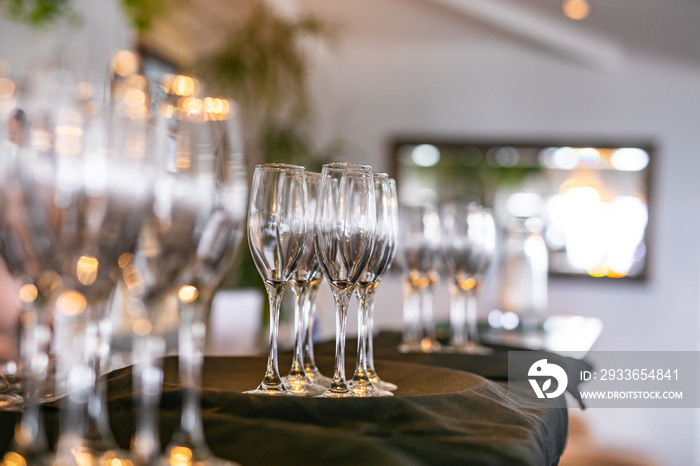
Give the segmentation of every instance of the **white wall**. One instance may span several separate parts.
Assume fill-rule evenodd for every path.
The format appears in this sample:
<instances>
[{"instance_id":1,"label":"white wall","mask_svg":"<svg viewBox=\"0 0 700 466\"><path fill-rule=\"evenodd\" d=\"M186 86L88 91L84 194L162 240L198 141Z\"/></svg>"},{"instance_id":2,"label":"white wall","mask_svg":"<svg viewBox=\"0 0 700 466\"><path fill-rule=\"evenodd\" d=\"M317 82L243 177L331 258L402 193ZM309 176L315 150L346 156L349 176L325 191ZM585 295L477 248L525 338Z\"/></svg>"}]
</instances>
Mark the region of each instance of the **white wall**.
<instances>
[{"instance_id":1,"label":"white wall","mask_svg":"<svg viewBox=\"0 0 700 466\"><path fill-rule=\"evenodd\" d=\"M337 136L347 139L353 159L371 164L378 170L389 170L387 140L397 134L439 135L481 139L508 138L559 139L563 137L603 139L652 140L656 145L650 219L650 277L646 284L581 280L551 281L549 313L602 317L605 328L593 350L695 350L697 346L700 216L697 201L700 197L700 137L700 68L629 55L617 70L597 71L509 42L437 43L383 43L352 38L322 56L313 79L319 114L319 142ZM612 410L585 411L600 442L629 447L663 459L666 464L691 464L693 459L694 410ZM379 288L377 302L379 326L400 327L400 285L396 279L389 279ZM444 297L439 311L446 315Z\"/></svg>"}]
</instances>

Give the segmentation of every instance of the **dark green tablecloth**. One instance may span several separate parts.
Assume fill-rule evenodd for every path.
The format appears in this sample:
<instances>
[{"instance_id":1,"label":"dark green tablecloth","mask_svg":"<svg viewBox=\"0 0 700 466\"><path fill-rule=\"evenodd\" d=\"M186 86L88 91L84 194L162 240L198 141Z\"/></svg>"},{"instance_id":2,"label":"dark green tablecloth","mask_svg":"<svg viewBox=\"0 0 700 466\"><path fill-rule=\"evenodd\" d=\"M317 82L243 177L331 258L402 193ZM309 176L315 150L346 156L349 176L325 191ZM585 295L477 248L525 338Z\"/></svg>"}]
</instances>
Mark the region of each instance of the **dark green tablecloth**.
<instances>
[{"instance_id":1,"label":"dark green tablecloth","mask_svg":"<svg viewBox=\"0 0 700 466\"><path fill-rule=\"evenodd\" d=\"M395 397L374 399L314 399L290 397L275 398L244 395L241 391L254 388L261 379L264 371L264 357L248 358L209 358L205 360L202 402L205 432L213 451L220 456L236 460L245 465L264 465L271 464L302 465L332 464L431 465L511 464L544 465L556 464L565 444L567 428L567 409L547 409L534 406L524 397L506 398L506 386L467 372L395 361L377 361L377 369L384 378L400 385ZM128 446L133 427L130 368L108 374L111 422L118 441L124 447ZM165 383L160 416L162 436L166 444L179 419L181 393L177 384L177 358L167 358L165 362ZM0 413L0 437L5 443L9 441L15 416L10 413ZM58 409L46 406L49 437L54 440ZM333 358L319 357L320 368L330 375ZM287 355L279 361L284 373L290 362Z\"/></svg>"}]
</instances>

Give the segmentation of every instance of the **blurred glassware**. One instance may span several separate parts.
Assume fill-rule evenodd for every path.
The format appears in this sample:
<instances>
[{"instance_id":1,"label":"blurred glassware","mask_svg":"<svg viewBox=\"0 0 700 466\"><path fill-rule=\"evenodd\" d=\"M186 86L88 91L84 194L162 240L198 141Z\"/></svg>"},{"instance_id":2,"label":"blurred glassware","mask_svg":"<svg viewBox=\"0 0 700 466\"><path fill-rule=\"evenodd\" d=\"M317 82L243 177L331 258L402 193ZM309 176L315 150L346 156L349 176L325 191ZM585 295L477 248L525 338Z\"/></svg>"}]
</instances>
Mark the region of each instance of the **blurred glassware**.
<instances>
[{"instance_id":1,"label":"blurred glassware","mask_svg":"<svg viewBox=\"0 0 700 466\"><path fill-rule=\"evenodd\" d=\"M371 166L349 163L331 163L323 165L320 195L315 220L315 249L320 266L331 288L336 305L336 349L334 375L328 390L322 395L326 397L350 397L355 396L349 389L345 376L345 348L346 324L349 301L370 259L375 239L375 192Z\"/></svg>"},{"instance_id":2,"label":"blurred glassware","mask_svg":"<svg viewBox=\"0 0 700 466\"><path fill-rule=\"evenodd\" d=\"M484 273L492 257L495 246L495 228L492 215L485 209L472 202L455 201L443 205L441 209L442 225L442 253L444 265L451 281L450 291L451 295L450 312L450 346L453 350L478 354L489 354L492 350L481 345L478 338L477 305L477 293L480 289Z\"/></svg>"},{"instance_id":3,"label":"blurred glassware","mask_svg":"<svg viewBox=\"0 0 700 466\"><path fill-rule=\"evenodd\" d=\"M9 271L19 282L20 326L20 371L24 401L22 415L5 460L39 465L52 463L52 454L48 450L44 436L39 404L49 370L49 346L53 316L49 315L52 304L62 284L58 274L57 245L60 218L54 202L56 191L56 153L75 147L63 143L66 139L62 129L74 122L80 130L73 132L73 141L82 142L82 115L77 107L73 90L73 75L64 63L53 60L42 60L33 67L31 76L20 99L22 117L15 121L23 127L18 132L26 136L14 142L11 150L4 150L2 156L2 208L0 208L2 240L2 254Z\"/></svg>"},{"instance_id":4,"label":"blurred glassware","mask_svg":"<svg viewBox=\"0 0 700 466\"><path fill-rule=\"evenodd\" d=\"M502 277L500 295L500 305L503 312L513 312L519 317L521 330L527 333L536 330L539 318L546 309L547 305L548 275L548 252L542 235L543 229L543 223L539 217L510 217L507 227L501 266L501 273Z\"/></svg>"},{"instance_id":5,"label":"blurred glassware","mask_svg":"<svg viewBox=\"0 0 700 466\"><path fill-rule=\"evenodd\" d=\"M256 166L251 191L248 218L248 241L255 264L265 284L268 294L270 306L270 330L268 346L268 358L265 376L258 388L244 393L270 395L290 395L279 374L278 363L278 334L280 305L287 284L296 270L304 252L307 233L307 200L305 170L301 166L281 164L263 164Z\"/></svg>"},{"instance_id":6,"label":"blurred glassware","mask_svg":"<svg viewBox=\"0 0 700 466\"><path fill-rule=\"evenodd\" d=\"M126 460L129 453L120 451L109 424L106 399L106 381L101 376L109 370L111 349L112 327L109 300L120 274L120 262L133 255L142 220L150 202L150 170L145 166L148 125L148 100L145 78L132 74L124 94L132 96L131 108L138 107L140 111L127 114L118 110L119 97L110 102L105 90L106 76L100 76L96 82L78 81L74 84L77 112L57 122L55 150L55 208L58 213L57 261L63 287L56 300L55 325L56 330L55 347L61 366L60 373L67 377L69 394L66 400L57 449L57 460L66 462Z\"/></svg>"},{"instance_id":7,"label":"blurred glassware","mask_svg":"<svg viewBox=\"0 0 700 466\"><path fill-rule=\"evenodd\" d=\"M223 99L207 97L203 99L205 117L212 133L213 172L215 183L213 205L196 248L196 257L194 265L185 271L184 285L178 289L179 307L178 344L179 380L183 390L183 407L179 425L166 451L164 462L169 464L186 456L186 464L201 466L231 464L233 463L214 457L207 444L202 425L199 393L201 379L206 327L214 295L225 274L230 268L242 241L248 191L239 113L233 102Z\"/></svg>"},{"instance_id":8,"label":"blurred glassware","mask_svg":"<svg viewBox=\"0 0 700 466\"><path fill-rule=\"evenodd\" d=\"M425 335L422 316L422 302L432 306L432 295L428 294L425 300L421 299L425 289L429 287L431 281L430 274L435 272L439 258L440 238L440 218L436 206L432 204L425 204L416 206L401 206L399 210L399 242L397 258L404 275L404 329L399 350L403 352L424 351L430 351L438 346L433 343L432 336ZM433 315L431 306L429 313Z\"/></svg>"},{"instance_id":9,"label":"blurred glassware","mask_svg":"<svg viewBox=\"0 0 700 466\"><path fill-rule=\"evenodd\" d=\"M311 322L310 312L312 303L309 298L313 284L320 282L321 274L313 243L314 231L314 218L318 202L321 183L321 174L307 171L305 177L308 202L305 221L306 227L304 251L298 265L291 278L290 285L295 297L295 339L292 366L290 372L283 380L285 387L291 394L309 396L321 395L328 388L317 384L307 373L304 357L304 337L309 332L305 324Z\"/></svg>"},{"instance_id":10,"label":"blurred glassware","mask_svg":"<svg viewBox=\"0 0 700 466\"><path fill-rule=\"evenodd\" d=\"M358 345L356 366L354 374L349 386L355 396L366 397L393 396L386 388L394 385L384 382L382 388L375 386L375 382L380 382L373 364L369 364L369 350L373 337L369 322L373 317L374 293L383 275L390 267L395 255L398 231L398 209L395 185L385 173L374 173L373 179L376 219L373 251L357 286L357 294L360 301L360 307L358 311ZM368 371L371 366L372 374Z\"/></svg>"},{"instance_id":11,"label":"blurred glassware","mask_svg":"<svg viewBox=\"0 0 700 466\"><path fill-rule=\"evenodd\" d=\"M133 309L133 353L135 362L133 374L134 392L139 394L136 431L132 443L132 461L141 464L152 464L158 461L160 450L157 411L163 380L162 363L165 347L163 315L169 303L176 303L178 294L192 270L196 270L200 241L212 216L216 200L217 171L226 167L216 165L211 121L204 110L204 101L195 95L196 80L187 76L178 76L172 80L184 83L181 87L171 86L165 100L160 104L155 116L148 149L154 159L154 172L151 176L151 191L153 200L141 226L136 255L122 257L120 263L123 280L128 290L142 304Z\"/></svg>"}]
</instances>

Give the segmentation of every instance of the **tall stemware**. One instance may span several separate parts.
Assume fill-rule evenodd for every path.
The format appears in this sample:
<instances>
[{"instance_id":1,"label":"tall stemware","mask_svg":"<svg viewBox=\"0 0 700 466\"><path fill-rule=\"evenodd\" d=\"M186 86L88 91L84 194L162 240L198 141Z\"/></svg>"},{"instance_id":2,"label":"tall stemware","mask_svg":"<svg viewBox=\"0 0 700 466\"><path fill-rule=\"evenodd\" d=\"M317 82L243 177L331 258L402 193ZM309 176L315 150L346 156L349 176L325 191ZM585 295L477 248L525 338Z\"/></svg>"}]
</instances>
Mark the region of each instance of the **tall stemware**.
<instances>
[{"instance_id":1,"label":"tall stemware","mask_svg":"<svg viewBox=\"0 0 700 466\"><path fill-rule=\"evenodd\" d=\"M138 403L139 408L135 435L132 441L132 461L139 464L155 464L160 454L157 411L162 388L163 375L161 358L165 350L163 311L169 303L176 302L178 290L184 283L186 272L192 270L197 259L198 247L214 204L216 183L212 131L203 109L205 104L193 94L171 96L159 106L151 134L152 150L155 166L152 182L153 201L141 227L136 254L132 257L123 257L120 263L126 288L143 304L135 310L133 327L134 381L135 392L139 394ZM182 86L174 86L179 90L196 88L192 77L178 76Z\"/></svg>"},{"instance_id":2,"label":"tall stemware","mask_svg":"<svg viewBox=\"0 0 700 466\"><path fill-rule=\"evenodd\" d=\"M380 381L372 364L374 374L370 375L369 370L370 365L368 360L370 343L373 337L369 327L370 314L373 310L373 300L376 289L383 275L390 266L395 254L398 229L398 215L396 199L396 192L387 174L375 173L373 177L373 185L375 197L376 222L374 247L370 258L357 286L357 292L360 302L360 308L358 312L358 346L356 366L350 385L353 395L365 397L392 396L391 392L375 386L371 376Z\"/></svg>"},{"instance_id":3,"label":"tall stemware","mask_svg":"<svg viewBox=\"0 0 700 466\"><path fill-rule=\"evenodd\" d=\"M27 135L16 150L3 152L2 209L0 209L3 257L10 272L20 285L19 300L21 310L20 325L20 362L24 407L9 450L4 457L5 463L45 465L53 461L44 436L39 401L46 378L49 359L50 311L61 284L56 261L59 216L53 202L55 191L55 154L59 124L66 117L75 115L75 100L71 89L72 75L66 66L52 62L42 62L29 82L20 103L27 117Z\"/></svg>"},{"instance_id":4,"label":"tall stemware","mask_svg":"<svg viewBox=\"0 0 700 466\"><path fill-rule=\"evenodd\" d=\"M212 132L214 162L212 166L215 183L213 207L207 220L197 246L195 263L186 273L183 286L178 289L179 308L178 343L180 384L183 388L183 406L179 426L166 450L165 463L209 465L233 464L215 457L207 445L202 426L199 392L201 381L203 357L207 321L216 289L233 262L243 237L243 226L247 204L247 183L239 117L235 104L226 100L208 97L204 99L205 116Z\"/></svg>"},{"instance_id":5,"label":"tall stemware","mask_svg":"<svg viewBox=\"0 0 700 466\"><path fill-rule=\"evenodd\" d=\"M110 109L86 98L82 108L98 108L95 113L85 111L85 124L81 128L66 120L60 128L63 135L56 147L56 189L54 198L60 221L57 258L64 288L57 298L55 318L56 350L69 382L69 394L66 401L57 450L58 461L71 462L92 461L96 463L127 458L128 453L120 451L111 431L107 411L105 379L100 377L109 367L112 328L108 300L116 285L122 258L133 255L143 215L150 201L148 169L144 164L148 117L146 79L133 73L126 88L120 88L118 92L134 94L138 92L143 97L121 106L123 97L116 97ZM83 82L77 85L83 96L89 95L85 87L90 86L90 94L98 100L101 92L100 85ZM82 135L82 151L71 150L76 142L69 138L74 134Z\"/></svg>"},{"instance_id":6,"label":"tall stemware","mask_svg":"<svg viewBox=\"0 0 700 466\"><path fill-rule=\"evenodd\" d=\"M320 194L315 221L315 248L321 268L331 288L336 305L336 350L334 374L333 379L323 397L350 397L354 395L349 389L345 376L345 343L347 312L350 299L370 259L374 245L376 216L375 210L374 187L371 166L347 163L331 163L323 166Z\"/></svg>"},{"instance_id":7,"label":"tall stemware","mask_svg":"<svg viewBox=\"0 0 700 466\"><path fill-rule=\"evenodd\" d=\"M308 207L306 213L306 230L304 251L297 267L290 281L290 285L295 297L295 339L292 365L289 373L284 380L285 387L291 394L298 395L313 396L322 394L327 388L316 384L306 372L304 357L304 340L307 330L304 323L310 321L311 305L310 295L312 286L320 281L320 271L313 244L313 224L321 182L321 174L306 171L306 185L308 201Z\"/></svg>"},{"instance_id":8,"label":"tall stemware","mask_svg":"<svg viewBox=\"0 0 700 466\"><path fill-rule=\"evenodd\" d=\"M482 213L476 204L456 201L444 204L442 208L442 253L444 264L451 281L450 291L451 295L450 312L450 346L456 351L480 354L488 354L491 350L479 344L476 317L476 310L473 292L476 285L475 277L484 266L487 256L480 242L485 233Z\"/></svg>"},{"instance_id":9,"label":"tall stemware","mask_svg":"<svg viewBox=\"0 0 700 466\"><path fill-rule=\"evenodd\" d=\"M281 300L287 285L298 265L304 252L307 230L307 200L305 170L301 166L282 164L264 164L256 166L251 190L248 217L248 239L252 257L268 292L270 311L270 327L267 365L264 379L257 388L245 393L268 395L289 395L288 391L279 375L277 343Z\"/></svg>"},{"instance_id":10,"label":"tall stemware","mask_svg":"<svg viewBox=\"0 0 700 466\"><path fill-rule=\"evenodd\" d=\"M423 325L421 321L421 296L423 289L429 286L430 282L429 273L435 269L435 262L438 258L440 242L440 220L437 208L433 203L413 206L401 206L399 210L400 227L398 260L404 273L404 330L399 350L403 352L423 351L422 343L424 335ZM432 345L428 345L427 350L432 350Z\"/></svg>"},{"instance_id":11,"label":"tall stemware","mask_svg":"<svg viewBox=\"0 0 700 466\"><path fill-rule=\"evenodd\" d=\"M480 205L473 205L469 215L472 227L469 233L474 246L469 268L474 282L474 286L467 290L466 307L466 321L468 332L468 342L466 348L468 352L484 354L492 353L492 349L484 346L480 343L478 328L478 317L477 313L480 294L483 287L484 275L494 255L496 244L496 229L492 211Z\"/></svg>"},{"instance_id":12,"label":"tall stemware","mask_svg":"<svg viewBox=\"0 0 700 466\"><path fill-rule=\"evenodd\" d=\"M394 384L383 380L379 377L375 368L374 359L373 343L374 327L374 292L379 284L379 280L369 291L367 299L368 311L368 315L366 324L368 337L366 342L367 344L367 371L371 381L376 388L380 390L391 391L397 390L398 387ZM390 202L389 211L394 223L394 231L390 256L385 274L391 268L394 262L398 248L398 231L399 227L398 204L398 198L396 182L393 178L389 178L389 200Z\"/></svg>"}]
</instances>

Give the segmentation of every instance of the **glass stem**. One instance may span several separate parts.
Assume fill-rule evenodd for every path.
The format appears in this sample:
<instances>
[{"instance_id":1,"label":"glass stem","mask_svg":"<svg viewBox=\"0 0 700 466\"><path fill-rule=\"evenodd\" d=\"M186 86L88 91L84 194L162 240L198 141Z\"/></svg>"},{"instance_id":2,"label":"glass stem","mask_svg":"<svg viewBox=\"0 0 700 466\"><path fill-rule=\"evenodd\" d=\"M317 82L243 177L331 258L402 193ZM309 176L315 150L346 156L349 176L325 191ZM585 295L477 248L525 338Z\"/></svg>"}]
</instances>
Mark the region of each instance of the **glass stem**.
<instances>
[{"instance_id":1,"label":"glass stem","mask_svg":"<svg viewBox=\"0 0 700 466\"><path fill-rule=\"evenodd\" d=\"M48 328L39 323L38 314L31 304L22 303L26 307L22 312L20 319L20 354L23 371L22 377L24 401L24 405L19 425L15 428L11 451L18 453L26 459L36 458L48 453L39 403L40 389L47 367L41 361L49 361L42 339L48 340Z\"/></svg>"},{"instance_id":2,"label":"glass stem","mask_svg":"<svg viewBox=\"0 0 700 466\"><path fill-rule=\"evenodd\" d=\"M336 349L334 375L329 388L330 392L343 393L348 392L348 388L345 376L345 348L346 326L347 315L349 302L354 288L350 287L343 289L334 289L333 294L336 305Z\"/></svg>"},{"instance_id":3,"label":"glass stem","mask_svg":"<svg viewBox=\"0 0 700 466\"><path fill-rule=\"evenodd\" d=\"M308 306L308 302L309 286L291 282L291 287L295 297L295 338L293 359L291 369L288 377L299 378L305 378L306 374L303 357L304 337L304 332L305 328L304 321L305 314L306 314L304 307Z\"/></svg>"},{"instance_id":4,"label":"glass stem","mask_svg":"<svg viewBox=\"0 0 700 466\"><path fill-rule=\"evenodd\" d=\"M179 371L179 380L183 393L183 404L179 430L174 437L173 442L179 445L195 447L199 450L208 449L204 436L201 416L199 392L201 383L203 356L206 333L206 316L204 310L210 308L212 302L213 294L207 293L203 290L199 300L191 303L180 303L178 335Z\"/></svg>"},{"instance_id":5,"label":"glass stem","mask_svg":"<svg viewBox=\"0 0 700 466\"><path fill-rule=\"evenodd\" d=\"M367 347L367 372L371 380L377 377L374 365L373 342L374 316L374 292L379 283L376 283L369 287L365 297L367 309L367 318L366 325L367 339L366 343ZM373 380L374 383L377 380Z\"/></svg>"},{"instance_id":6,"label":"glass stem","mask_svg":"<svg viewBox=\"0 0 700 466\"><path fill-rule=\"evenodd\" d=\"M420 314L420 294L414 285L412 284L410 278L404 281L404 303L403 310L404 326L402 340L402 349L408 351L417 350L420 346L421 331Z\"/></svg>"},{"instance_id":7,"label":"glass stem","mask_svg":"<svg viewBox=\"0 0 700 466\"><path fill-rule=\"evenodd\" d=\"M160 454L160 447L157 412L162 389L163 376L162 361L165 351L165 338L157 331L156 318L150 320L143 318L135 322L133 348L135 361L133 382L134 386L134 391L139 397L138 403L139 409L136 424L136 430L132 445L132 451L138 464L150 464ZM155 302L146 303L146 308L152 310L150 315L159 316L163 304L162 297Z\"/></svg>"},{"instance_id":8,"label":"glass stem","mask_svg":"<svg viewBox=\"0 0 700 466\"><path fill-rule=\"evenodd\" d=\"M434 290L435 286L432 280L429 284L421 289L422 322L423 326L424 336L432 342L436 341L436 329L433 312L434 308Z\"/></svg>"},{"instance_id":9,"label":"glass stem","mask_svg":"<svg viewBox=\"0 0 700 466\"><path fill-rule=\"evenodd\" d=\"M358 287L358 293L360 304L358 312L358 344L356 366L352 381L356 384L371 385L367 364L368 327L369 309L368 297L371 293L371 289L373 285L362 285Z\"/></svg>"},{"instance_id":10,"label":"glass stem","mask_svg":"<svg viewBox=\"0 0 700 466\"><path fill-rule=\"evenodd\" d=\"M465 308L466 304L463 290L458 285L452 285L450 288L451 297L450 302L450 345L454 347L459 347L463 346L467 343L465 332Z\"/></svg>"},{"instance_id":11,"label":"glass stem","mask_svg":"<svg viewBox=\"0 0 700 466\"><path fill-rule=\"evenodd\" d=\"M478 326L477 305L478 301L477 292L477 287L475 286L466 292L466 314L467 342L478 345L480 343L478 331Z\"/></svg>"},{"instance_id":12,"label":"glass stem","mask_svg":"<svg viewBox=\"0 0 700 466\"><path fill-rule=\"evenodd\" d=\"M266 373L262 384L267 387L274 388L278 388L282 386L281 378L279 374L278 363L278 339L279 317L281 302L284 291L287 283L283 284L266 283L266 287L269 299L270 311L270 328L268 348L268 356Z\"/></svg>"},{"instance_id":13,"label":"glass stem","mask_svg":"<svg viewBox=\"0 0 700 466\"><path fill-rule=\"evenodd\" d=\"M93 383L86 406L87 410L83 434L84 440L88 442L91 449L95 451L106 451L116 449L117 445L110 428L107 406L107 391L106 382L101 376L108 370L110 352L112 328L111 318L106 311L108 308L106 300L99 300L93 305L89 305L85 341L85 352L84 359L86 368L92 371L92 378Z\"/></svg>"},{"instance_id":14,"label":"glass stem","mask_svg":"<svg viewBox=\"0 0 700 466\"><path fill-rule=\"evenodd\" d=\"M316 307L315 301L320 282L320 280L311 284L306 295L306 302L304 306L304 327L303 358L306 373L318 373L319 370L315 361L313 346L313 340L314 322Z\"/></svg>"}]
</instances>

